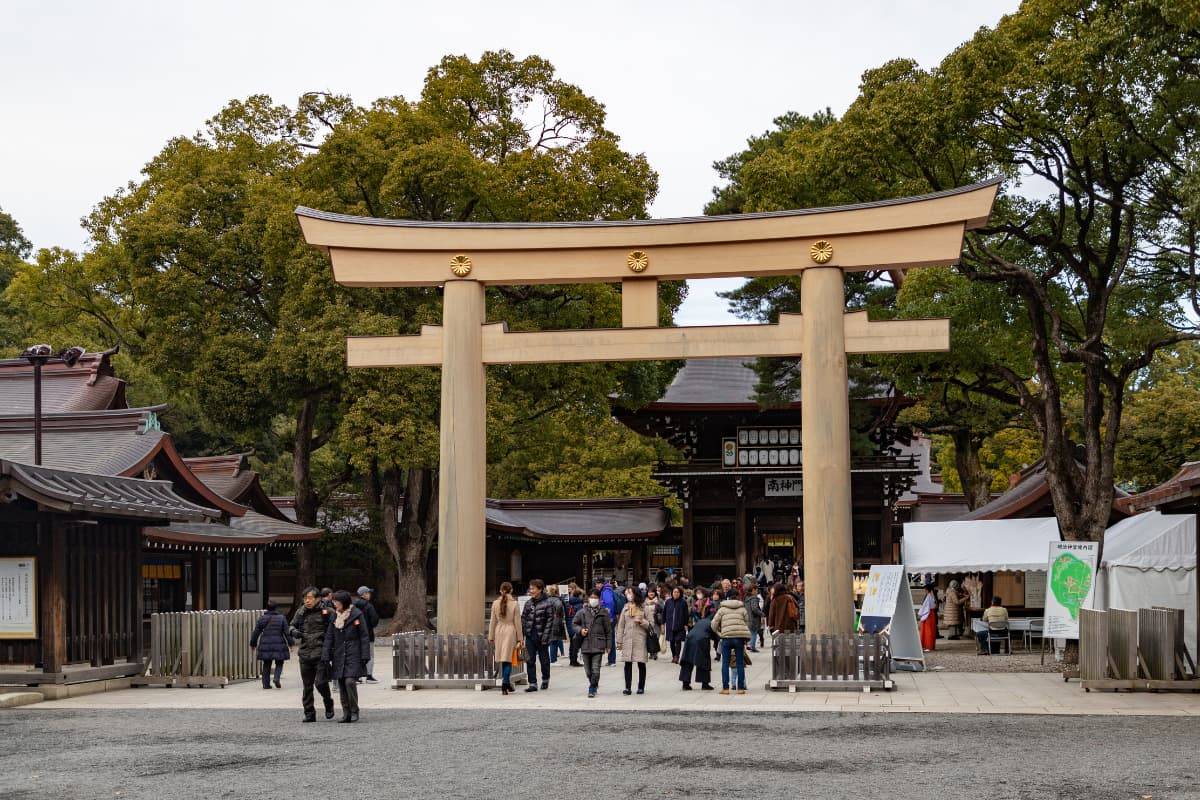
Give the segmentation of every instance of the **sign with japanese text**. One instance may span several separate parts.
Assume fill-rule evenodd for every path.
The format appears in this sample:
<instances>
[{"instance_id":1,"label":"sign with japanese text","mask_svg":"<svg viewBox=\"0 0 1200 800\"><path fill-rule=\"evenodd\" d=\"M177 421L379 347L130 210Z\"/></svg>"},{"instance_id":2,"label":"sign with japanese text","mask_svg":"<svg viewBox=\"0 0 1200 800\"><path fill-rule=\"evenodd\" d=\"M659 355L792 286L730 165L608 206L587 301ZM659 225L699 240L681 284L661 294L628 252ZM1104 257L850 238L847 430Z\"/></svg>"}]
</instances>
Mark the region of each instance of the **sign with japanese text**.
<instances>
[{"instance_id":1,"label":"sign with japanese text","mask_svg":"<svg viewBox=\"0 0 1200 800\"><path fill-rule=\"evenodd\" d=\"M0 639L37 639L36 610L36 560L32 557L0 558Z\"/></svg>"}]
</instances>

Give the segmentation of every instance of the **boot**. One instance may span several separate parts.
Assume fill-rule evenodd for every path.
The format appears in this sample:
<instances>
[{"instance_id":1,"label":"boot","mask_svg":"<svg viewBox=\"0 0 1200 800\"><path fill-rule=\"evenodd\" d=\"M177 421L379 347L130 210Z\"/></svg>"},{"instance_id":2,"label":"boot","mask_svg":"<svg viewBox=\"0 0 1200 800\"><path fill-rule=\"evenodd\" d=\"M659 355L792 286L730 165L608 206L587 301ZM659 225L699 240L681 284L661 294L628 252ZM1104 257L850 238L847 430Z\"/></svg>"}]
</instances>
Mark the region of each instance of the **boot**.
<instances>
[{"instance_id":1,"label":"boot","mask_svg":"<svg viewBox=\"0 0 1200 800\"><path fill-rule=\"evenodd\" d=\"M333 719L335 713L333 700L331 699L325 701L325 720Z\"/></svg>"},{"instance_id":2,"label":"boot","mask_svg":"<svg viewBox=\"0 0 1200 800\"><path fill-rule=\"evenodd\" d=\"M316 716L315 712L306 713L302 721L305 723L312 723L316 721Z\"/></svg>"},{"instance_id":3,"label":"boot","mask_svg":"<svg viewBox=\"0 0 1200 800\"><path fill-rule=\"evenodd\" d=\"M359 722L359 712L354 710L351 714L351 722Z\"/></svg>"},{"instance_id":4,"label":"boot","mask_svg":"<svg viewBox=\"0 0 1200 800\"><path fill-rule=\"evenodd\" d=\"M507 696L510 692L509 688L505 685L502 685L501 689L502 691L502 696Z\"/></svg>"},{"instance_id":5,"label":"boot","mask_svg":"<svg viewBox=\"0 0 1200 800\"><path fill-rule=\"evenodd\" d=\"M353 722L353 721L349 712L344 712L343 717L336 721L339 723L349 723Z\"/></svg>"}]
</instances>

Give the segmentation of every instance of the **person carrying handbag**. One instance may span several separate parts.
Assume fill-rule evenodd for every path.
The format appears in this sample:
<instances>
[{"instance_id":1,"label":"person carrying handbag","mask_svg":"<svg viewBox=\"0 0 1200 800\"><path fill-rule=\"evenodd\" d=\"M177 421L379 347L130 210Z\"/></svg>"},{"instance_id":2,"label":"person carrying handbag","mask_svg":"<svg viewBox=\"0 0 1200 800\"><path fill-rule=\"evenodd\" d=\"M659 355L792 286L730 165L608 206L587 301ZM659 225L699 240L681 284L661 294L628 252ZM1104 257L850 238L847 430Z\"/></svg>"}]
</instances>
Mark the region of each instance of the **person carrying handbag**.
<instances>
[{"instance_id":1,"label":"person carrying handbag","mask_svg":"<svg viewBox=\"0 0 1200 800\"><path fill-rule=\"evenodd\" d=\"M494 660L501 668L502 681L501 686L503 696L514 692L511 682L511 677L514 667L519 669L523 661L522 632L521 618L518 612L518 603L512 596L513 587L508 581L500 585L500 595L492 604L487 640L493 644Z\"/></svg>"}]
</instances>

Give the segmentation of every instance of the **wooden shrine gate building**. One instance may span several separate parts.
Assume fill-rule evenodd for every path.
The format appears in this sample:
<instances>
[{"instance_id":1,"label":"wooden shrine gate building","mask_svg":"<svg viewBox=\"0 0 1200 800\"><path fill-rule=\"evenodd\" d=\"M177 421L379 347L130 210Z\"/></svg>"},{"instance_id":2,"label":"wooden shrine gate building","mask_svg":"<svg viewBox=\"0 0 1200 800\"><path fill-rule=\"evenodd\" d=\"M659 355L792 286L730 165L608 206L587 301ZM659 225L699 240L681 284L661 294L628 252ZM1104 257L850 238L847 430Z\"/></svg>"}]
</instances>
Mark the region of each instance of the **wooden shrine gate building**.
<instances>
[{"instance_id":1,"label":"wooden shrine gate building","mask_svg":"<svg viewBox=\"0 0 1200 800\"><path fill-rule=\"evenodd\" d=\"M440 366L442 371L438 572L458 579L438 582L438 624L440 633L476 633L482 630L485 583L485 369L488 364L801 356L801 429L804 549L808 631L815 633L846 633L852 629L852 540L850 431L846 356L852 353L919 352L949 349L947 320L870 321L865 312L845 314L843 272L949 265L959 261L965 230L985 224L1000 184L994 181L928 195L832 208L668 220L555 223L456 223L369 219L300 208L297 213L306 241L328 251L337 282L358 287L444 286L442 326L424 326L417 336L353 337L348 340L348 364L353 367ZM801 313L781 315L778 324L658 328L657 282L662 280L801 274ZM487 324L484 290L488 285L620 283L622 299L622 329L510 332L502 322Z\"/></svg>"}]
</instances>

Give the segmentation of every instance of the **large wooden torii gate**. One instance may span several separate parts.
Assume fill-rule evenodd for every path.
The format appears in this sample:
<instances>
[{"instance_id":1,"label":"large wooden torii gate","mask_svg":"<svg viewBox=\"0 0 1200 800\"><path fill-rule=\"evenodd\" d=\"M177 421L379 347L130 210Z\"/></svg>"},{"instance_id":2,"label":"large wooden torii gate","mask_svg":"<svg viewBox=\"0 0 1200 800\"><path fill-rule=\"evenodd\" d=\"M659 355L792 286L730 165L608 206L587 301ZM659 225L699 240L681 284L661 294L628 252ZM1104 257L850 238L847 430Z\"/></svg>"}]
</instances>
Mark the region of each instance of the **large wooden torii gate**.
<instances>
[{"instance_id":1,"label":"large wooden torii gate","mask_svg":"<svg viewBox=\"0 0 1200 800\"><path fill-rule=\"evenodd\" d=\"M846 354L939 351L950 348L947 319L870 322L864 312L845 314L843 272L954 264L959 259L964 231L985 224L999 188L996 180L934 194L832 208L680 219L562 223L449 223L363 218L300 208L296 211L306 241L329 252L336 281L354 287L444 286L443 326L423 326L419 336L349 337L347 360L350 367L442 366L440 453L438 631L444 634L482 631L485 582L485 368L487 364L679 359L743 356L800 356L807 630L812 633L847 633L852 627L852 518ZM778 324L658 328L657 281L664 280L801 273L801 314L783 314ZM485 323L485 287L490 284L620 282L622 289L622 329L509 332L503 323Z\"/></svg>"}]
</instances>

